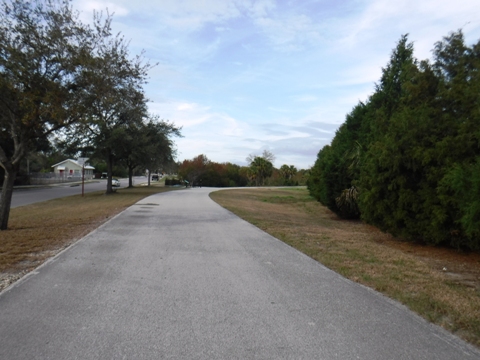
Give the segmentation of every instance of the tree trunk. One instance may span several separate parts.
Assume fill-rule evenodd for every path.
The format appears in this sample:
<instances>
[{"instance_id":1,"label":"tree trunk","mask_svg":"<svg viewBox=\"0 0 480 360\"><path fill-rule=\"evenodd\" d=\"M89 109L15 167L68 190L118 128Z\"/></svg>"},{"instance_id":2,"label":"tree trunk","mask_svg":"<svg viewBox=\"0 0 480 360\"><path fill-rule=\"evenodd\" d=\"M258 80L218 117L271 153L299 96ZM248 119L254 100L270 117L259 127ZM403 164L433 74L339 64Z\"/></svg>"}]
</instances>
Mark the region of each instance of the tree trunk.
<instances>
[{"instance_id":1,"label":"tree trunk","mask_svg":"<svg viewBox=\"0 0 480 360\"><path fill-rule=\"evenodd\" d=\"M1 197L0 202L0 230L6 230L8 226L9 215L10 211L11 203L13 192L13 187L17 172L18 169L12 168L10 169L5 169L5 174Z\"/></svg>"},{"instance_id":2,"label":"tree trunk","mask_svg":"<svg viewBox=\"0 0 480 360\"><path fill-rule=\"evenodd\" d=\"M112 170L113 156L110 154L108 154L107 159L107 185L106 194L111 194L113 193L112 182Z\"/></svg>"},{"instance_id":3,"label":"tree trunk","mask_svg":"<svg viewBox=\"0 0 480 360\"><path fill-rule=\"evenodd\" d=\"M133 186L133 173L134 167L129 166L128 168L129 172L129 186L127 187L132 188Z\"/></svg>"}]
</instances>

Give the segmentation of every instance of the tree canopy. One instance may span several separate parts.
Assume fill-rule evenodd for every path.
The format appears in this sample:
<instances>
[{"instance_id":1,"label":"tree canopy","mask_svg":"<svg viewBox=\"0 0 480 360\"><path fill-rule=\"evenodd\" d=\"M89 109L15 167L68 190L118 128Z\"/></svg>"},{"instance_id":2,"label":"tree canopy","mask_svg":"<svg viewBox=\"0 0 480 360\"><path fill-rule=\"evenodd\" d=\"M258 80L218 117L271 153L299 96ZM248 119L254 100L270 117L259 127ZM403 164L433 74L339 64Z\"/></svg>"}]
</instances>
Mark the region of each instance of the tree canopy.
<instances>
[{"instance_id":1,"label":"tree canopy","mask_svg":"<svg viewBox=\"0 0 480 360\"><path fill-rule=\"evenodd\" d=\"M105 28L101 24L93 30L79 22L77 13L73 11L68 1L52 0L45 1L35 0L29 2L15 0L0 3L0 166L5 170L5 177L0 204L0 230L7 229L14 180L19 169L20 163L30 151L35 150L39 144L53 133L78 121L83 115L80 98L82 94L84 59L92 50Z\"/></svg>"},{"instance_id":2,"label":"tree canopy","mask_svg":"<svg viewBox=\"0 0 480 360\"><path fill-rule=\"evenodd\" d=\"M108 174L107 194L112 192L111 181L113 163L125 158L125 138L135 139L135 131L144 132L149 144L146 148L157 153L144 158L157 163L174 157L173 145L170 139L171 135L180 135L180 129L165 121L148 122L147 101L143 89L151 65L143 60L143 54L130 56L127 41L119 35L113 35L111 31L111 17L102 18L101 14L94 14L93 26L84 25L79 19L78 12L73 10L69 0L11 0L0 3L0 165L5 173L0 202L0 231L7 228L14 182L22 160L30 153L45 147L53 136L74 153L105 158Z\"/></svg>"}]
</instances>

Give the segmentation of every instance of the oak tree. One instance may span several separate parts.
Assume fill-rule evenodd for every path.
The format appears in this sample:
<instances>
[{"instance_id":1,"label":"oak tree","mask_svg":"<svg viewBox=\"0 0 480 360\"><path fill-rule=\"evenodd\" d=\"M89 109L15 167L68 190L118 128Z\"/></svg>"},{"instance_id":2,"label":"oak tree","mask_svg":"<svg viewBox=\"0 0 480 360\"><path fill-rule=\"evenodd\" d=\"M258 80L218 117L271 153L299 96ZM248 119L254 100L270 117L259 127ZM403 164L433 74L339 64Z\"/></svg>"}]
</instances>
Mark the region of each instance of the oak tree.
<instances>
[{"instance_id":1,"label":"oak tree","mask_svg":"<svg viewBox=\"0 0 480 360\"><path fill-rule=\"evenodd\" d=\"M29 152L36 150L38 144L55 132L79 121L82 116L81 98L82 74L85 64L85 58L92 50L96 41L104 29L98 22L95 31L83 25L67 0L33 0L29 2L18 0L13 0L0 3L0 165L5 172L0 203L0 230L7 229L14 183L21 162Z\"/></svg>"}]
</instances>

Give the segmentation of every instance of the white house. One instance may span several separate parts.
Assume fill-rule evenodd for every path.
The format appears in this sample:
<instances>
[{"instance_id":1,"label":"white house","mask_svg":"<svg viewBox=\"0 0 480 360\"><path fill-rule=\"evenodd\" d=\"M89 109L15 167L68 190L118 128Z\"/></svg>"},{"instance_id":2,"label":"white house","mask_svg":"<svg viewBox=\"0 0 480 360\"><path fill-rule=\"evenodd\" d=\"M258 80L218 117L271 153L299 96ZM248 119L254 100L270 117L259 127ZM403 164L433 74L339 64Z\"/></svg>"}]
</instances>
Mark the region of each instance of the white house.
<instances>
[{"instance_id":1,"label":"white house","mask_svg":"<svg viewBox=\"0 0 480 360\"><path fill-rule=\"evenodd\" d=\"M65 178L65 179L70 178L74 179L75 178L81 179L83 165L76 160L68 159L63 161L52 166L54 168L54 172L56 177ZM85 179L93 179L93 172L95 168L91 166L86 163L85 166Z\"/></svg>"}]
</instances>

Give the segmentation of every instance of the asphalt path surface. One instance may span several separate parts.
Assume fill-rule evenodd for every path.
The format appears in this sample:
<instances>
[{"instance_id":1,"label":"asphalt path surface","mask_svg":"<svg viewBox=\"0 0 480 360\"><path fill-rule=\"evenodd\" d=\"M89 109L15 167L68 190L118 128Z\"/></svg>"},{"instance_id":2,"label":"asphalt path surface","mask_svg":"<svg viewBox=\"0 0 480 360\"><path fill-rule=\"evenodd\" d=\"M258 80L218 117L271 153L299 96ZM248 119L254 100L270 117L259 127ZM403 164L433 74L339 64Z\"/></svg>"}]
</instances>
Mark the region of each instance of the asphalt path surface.
<instances>
[{"instance_id":1,"label":"asphalt path surface","mask_svg":"<svg viewBox=\"0 0 480 360\"><path fill-rule=\"evenodd\" d=\"M11 208L27 205L35 203L74 195L78 195L82 193L82 187L81 183L63 183L52 186L24 187L15 188L12 197L12 204ZM106 191L106 179L99 179L91 182L86 182L84 185L84 193L99 191ZM147 177L134 177L134 183L136 184L147 181ZM120 188L128 186L128 179L119 179L121 184Z\"/></svg>"},{"instance_id":2,"label":"asphalt path surface","mask_svg":"<svg viewBox=\"0 0 480 360\"><path fill-rule=\"evenodd\" d=\"M371 290L347 280L313 260L225 210L208 198L211 189L196 188L158 194L144 199L126 210L0 294L0 359L315 359L480 359L480 352L436 326L429 324L402 306Z\"/></svg>"}]
</instances>

